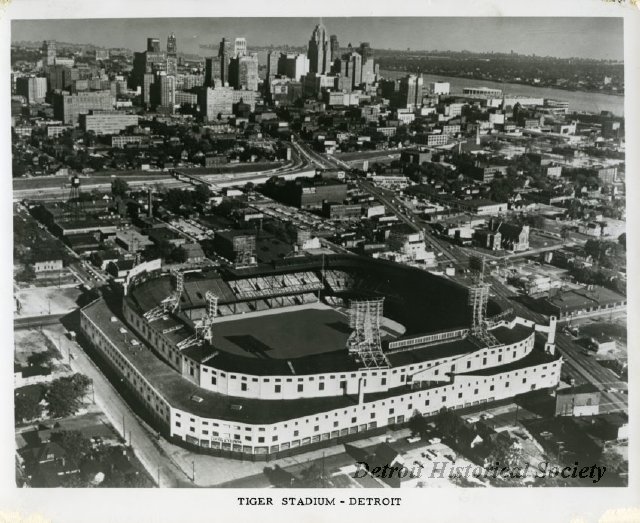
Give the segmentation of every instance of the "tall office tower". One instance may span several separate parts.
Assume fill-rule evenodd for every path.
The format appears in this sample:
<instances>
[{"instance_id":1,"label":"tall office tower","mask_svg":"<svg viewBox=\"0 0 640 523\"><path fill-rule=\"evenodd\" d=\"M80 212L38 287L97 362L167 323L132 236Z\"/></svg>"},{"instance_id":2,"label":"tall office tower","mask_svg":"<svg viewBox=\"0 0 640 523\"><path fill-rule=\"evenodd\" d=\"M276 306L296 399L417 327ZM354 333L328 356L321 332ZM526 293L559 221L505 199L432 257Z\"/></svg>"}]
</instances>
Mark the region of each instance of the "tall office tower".
<instances>
[{"instance_id":1,"label":"tall office tower","mask_svg":"<svg viewBox=\"0 0 640 523\"><path fill-rule=\"evenodd\" d=\"M230 85L237 89L242 89L250 91L256 91L258 88L258 58L256 54L249 55L241 55L231 60L229 68Z\"/></svg>"},{"instance_id":2,"label":"tall office tower","mask_svg":"<svg viewBox=\"0 0 640 523\"><path fill-rule=\"evenodd\" d=\"M326 28L320 23L314 28L308 47L308 51L307 55L310 63L310 72L318 74L324 74L330 71L331 63L330 57L331 59L329 43L327 39Z\"/></svg>"},{"instance_id":3,"label":"tall office tower","mask_svg":"<svg viewBox=\"0 0 640 523\"><path fill-rule=\"evenodd\" d=\"M266 85L269 85L269 81L278 74L279 62L280 56L280 52L275 50L267 52L267 62L266 81Z\"/></svg>"},{"instance_id":4,"label":"tall office tower","mask_svg":"<svg viewBox=\"0 0 640 523\"><path fill-rule=\"evenodd\" d=\"M43 102L45 98L47 90L47 79L43 77L19 77L16 82L16 92L27 99L28 104Z\"/></svg>"},{"instance_id":5,"label":"tall office tower","mask_svg":"<svg viewBox=\"0 0 640 523\"><path fill-rule=\"evenodd\" d=\"M155 53L159 53L161 52L160 47L160 42L158 38L147 38L147 52Z\"/></svg>"},{"instance_id":6,"label":"tall office tower","mask_svg":"<svg viewBox=\"0 0 640 523\"><path fill-rule=\"evenodd\" d=\"M364 42L359 45L358 52L362 58L362 62L361 83L367 85L374 83L376 80L377 74L372 51L369 42Z\"/></svg>"},{"instance_id":7,"label":"tall office tower","mask_svg":"<svg viewBox=\"0 0 640 523\"><path fill-rule=\"evenodd\" d=\"M223 37L220 43L218 56L220 60L220 77L222 85L229 84L229 64L232 57L232 50L230 41Z\"/></svg>"},{"instance_id":8,"label":"tall office tower","mask_svg":"<svg viewBox=\"0 0 640 523\"><path fill-rule=\"evenodd\" d=\"M371 58L373 54L369 42L362 42L359 47L358 50L359 54L362 56L363 62L370 59Z\"/></svg>"},{"instance_id":9,"label":"tall office tower","mask_svg":"<svg viewBox=\"0 0 640 523\"><path fill-rule=\"evenodd\" d=\"M350 91L359 86L362 82L362 57L357 52L351 52L343 55L335 61L335 71L340 74L339 86L341 90L345 90Z\"/></svg>"},{"instance_id":10,"label":"tall office tower","mask_svg":"<svg viewBox=\"0 0 640 523\"><path fill-rule=\"evenodd\" d=\"M56 41L44 41L43 44L42 49L44 61L46 65L52 65L55 63L56 55Z\"/></svg>"},{"instance_id":11,"label":"tall office tower","mask_svg":"<svg viewBox=\"0 0 640 523\"><path fill-rule=\"evenodd\" d=\"M213 57L209 58L206 58L205 63L204 87L215 87L221 85L221 61L220 57Z\"/></svg>"},{"instance_id":12,"label":"tall office tower","mask_svg":"<svg viewBox=\"0 0 640 523\"><path fill-rule=\"evenodd\" d=\"M174 33L172 33L168 36L167 43L167 54L172 55L178 54L177 53L177 43L176 38Z\"/></svg>"},{"instance_id":13,"label":"tall office tower","mask_svg":"<svg viewBox=\"0 0 640 523\"><path fill-rule=\"evenodd\" d=\"M422 75L408 75L400 80L399 91L399 105L402 107L414 106L414 107L422 105L423 90L423 79Z\"/></svg>"},{"instance_id":14,"label":"tall office tower","mask_svg":"<svg viewBox=\"0 0 640 523\"><path fill-rule=\"evenodd\" d=\"M331 35L330 38L330 59L332 64L339 56L339 44L338 40L337 35Z\"/></svg>"},{"instance_id":15,"label":"tall office tower","mask_svg":"<svg viewBox=\"0 0 640 523\"><path fill-rule=\"evenodd\" d=\"M303 54L281 54L278 63L278 74L286 76L296 81L300 81L301 77L305 75L309 72L309 59Z\"/></svg>"},{"instance_id":16,"label":"tall office tower","mask_svg":"<svg viewBox=\"0 0 640 523\"><path fill-rule=\"evenodd\" d=\"M72 68L61 65L54 65L49 67L47 72L48 84L48 89L51 91L62 90L66 90L70 89L74 82L80 78L79 71L77 68Z\"/></svg>"},{"instance_id":17,"label":"tall office tower","mask_svg":"<svg viewBox=\"0 0 640 523\"><path fill-rule=\"evenodd\" d=\"M167 74L160 73L155 79L152 89L152 106L173 112L175 104L176 82L175 77Z\"/></svg>"},{"instance_id":18,"label":"tall office tower","mask_svg":"<svg viewBox=\"0 0 640 523\"><path fill-rule=\"evenodd\" d=\"M237 37L236 39L235 37L234 48L234 57L243 56L246 54L247 50L247 45L246 38L242 37Z\"/></svg>"}]
</instances>

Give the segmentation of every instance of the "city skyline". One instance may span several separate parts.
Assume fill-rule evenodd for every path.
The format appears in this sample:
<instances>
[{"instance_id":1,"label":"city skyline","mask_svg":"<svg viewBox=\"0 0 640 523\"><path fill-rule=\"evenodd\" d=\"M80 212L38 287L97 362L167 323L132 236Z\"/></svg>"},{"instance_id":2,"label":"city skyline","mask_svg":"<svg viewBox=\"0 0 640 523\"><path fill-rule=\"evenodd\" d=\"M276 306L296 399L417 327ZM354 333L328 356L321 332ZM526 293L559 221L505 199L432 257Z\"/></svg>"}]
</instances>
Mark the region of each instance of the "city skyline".
<instances>
[{"instance_id":1,"label":"city skyline","mask_svg":"<svg viewBox=\"0 0 640 523\"><path fill-rule=\"evenodd\" d=\"M623 30L621 18L417 18L413 19L392 17L348 18L322 18L328 34L336 34L343 48L350 43L356 47L362 41L370 42L372 48L401 50L434 51L512 52L528 55L551 56L561 58L590 58L606 60L623 60ZM217 43L223 37L245 36L249 47L290 45L306 47L314 27L319 22L319 18L203 18L157 19L130 18L125 19L51 20L13 20L12 25L12 42L25 41L54 40L77 44L91 44L101 47L124 47L133 50L144 48L146 36L158 37L165 46L169 34L176 33L178 52L208 56L214 54ZM521 34L527 34L529 38L523 39Z\"/></svg>"}]
</instances>

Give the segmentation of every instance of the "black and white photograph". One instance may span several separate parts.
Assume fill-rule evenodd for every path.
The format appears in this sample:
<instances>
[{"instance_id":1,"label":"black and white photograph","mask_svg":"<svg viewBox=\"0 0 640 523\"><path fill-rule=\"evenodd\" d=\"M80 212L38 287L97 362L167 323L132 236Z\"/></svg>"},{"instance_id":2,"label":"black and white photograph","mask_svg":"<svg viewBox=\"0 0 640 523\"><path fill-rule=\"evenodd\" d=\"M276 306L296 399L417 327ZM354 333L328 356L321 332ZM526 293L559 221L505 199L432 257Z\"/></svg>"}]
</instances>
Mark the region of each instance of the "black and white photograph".
<instances>
[{"instance_id":1,"label":"black and white photograph","mask_svg":"<svg viewBox=\"0 0 640 523\"><path fill-rule=\"evenodd\" d=\"M401 511L411 490L426 489L421 499L492 492L504 500L512 495L543 496L546 488L566 488L586 499L626 493L628 506L640 506L627 489L638 482L629 469L637 443L629 413L635 382L629 371L637 344L627 302L634 279L630 263L634 193L631 126L637 140L637 113L629 115L630 74L638 74L625 45L630 5L598 2L608 15L507 16L488 8L487 16L432 16L423 8L414 16L376 15L374 7L351 16L319 7L300 17L276 9L267 17L249 10L218 17L212 8L164 16L149 10L60 11L56 16L21 15L11 18L4 97L7 165L5 245L12 295L13 373L4 403L13 413L11 460L4 466L15 491L93 493L205 490L231 496L229 510L251 520L276 505L313 508L324 522L334 509Z\"/></svg>"}]
</instances>

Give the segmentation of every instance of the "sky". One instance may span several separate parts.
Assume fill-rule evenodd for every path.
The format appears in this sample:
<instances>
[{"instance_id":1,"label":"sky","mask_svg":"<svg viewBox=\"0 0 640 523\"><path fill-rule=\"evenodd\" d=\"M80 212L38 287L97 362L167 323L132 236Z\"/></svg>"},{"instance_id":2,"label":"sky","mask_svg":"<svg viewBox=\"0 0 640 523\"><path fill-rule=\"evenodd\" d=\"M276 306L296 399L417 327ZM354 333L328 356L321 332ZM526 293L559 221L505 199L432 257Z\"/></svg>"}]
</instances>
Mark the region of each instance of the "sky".
<instances>
[{"instance_id":1,"label":"sky","mask_svg":"<svg viewBox=\"0 0 640 523\"><path fill-rule=\"evenodd\" d=\"M322 18L329 34L336 34L341 46L368 41L373 48L452 51L469 50L480 52L511 52L543 56L574 57L623 60L623 18L551 18L477 17L473 18L451 17L422 17L400 18L365 17L351 18ZM172 32L176 34L179 51L204 55L211 54L199 46L217 44L223 36L233 39L237 36L247 37L248 46L306 45L319 18L132 18L127 19L51 20L13 20L12 25L12 41L39 41L47 39L83 44L89 43L102 47L124 47L134 50L145 50L147 37L159 37L164 50L168 34Z\"/></svg>"}]
</instances>

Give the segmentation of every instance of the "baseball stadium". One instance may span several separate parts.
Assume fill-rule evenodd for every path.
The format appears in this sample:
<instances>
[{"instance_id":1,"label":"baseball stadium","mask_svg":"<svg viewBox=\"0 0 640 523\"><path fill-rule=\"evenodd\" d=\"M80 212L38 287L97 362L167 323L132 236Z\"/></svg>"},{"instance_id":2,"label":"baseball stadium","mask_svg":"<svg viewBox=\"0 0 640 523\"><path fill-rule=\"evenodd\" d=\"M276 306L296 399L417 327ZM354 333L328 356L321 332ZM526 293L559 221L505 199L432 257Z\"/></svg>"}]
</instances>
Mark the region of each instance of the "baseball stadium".
<instances>
[{"instance_id":1,"label":"baseball stadium","mask_svg":"<svg viewBox=\"0 0 640 523\"><path fill-rule=\"evenodd\" d=\"M367 436L406 423L414 414L433 415L443 408L461 408L504 399L536 389L554 388L559 382L562 359L554 353L555 317L542 326L503 310L490 299L489 286L480 281L469 289L420 269L353 255L290 258L262 266L165 273L139 265L125 282L121 305L115 306L101 298L81 309L81 332L105 360L166 438L193 450L240 459L267 460Z\"/></svg>"}]
</instances>

